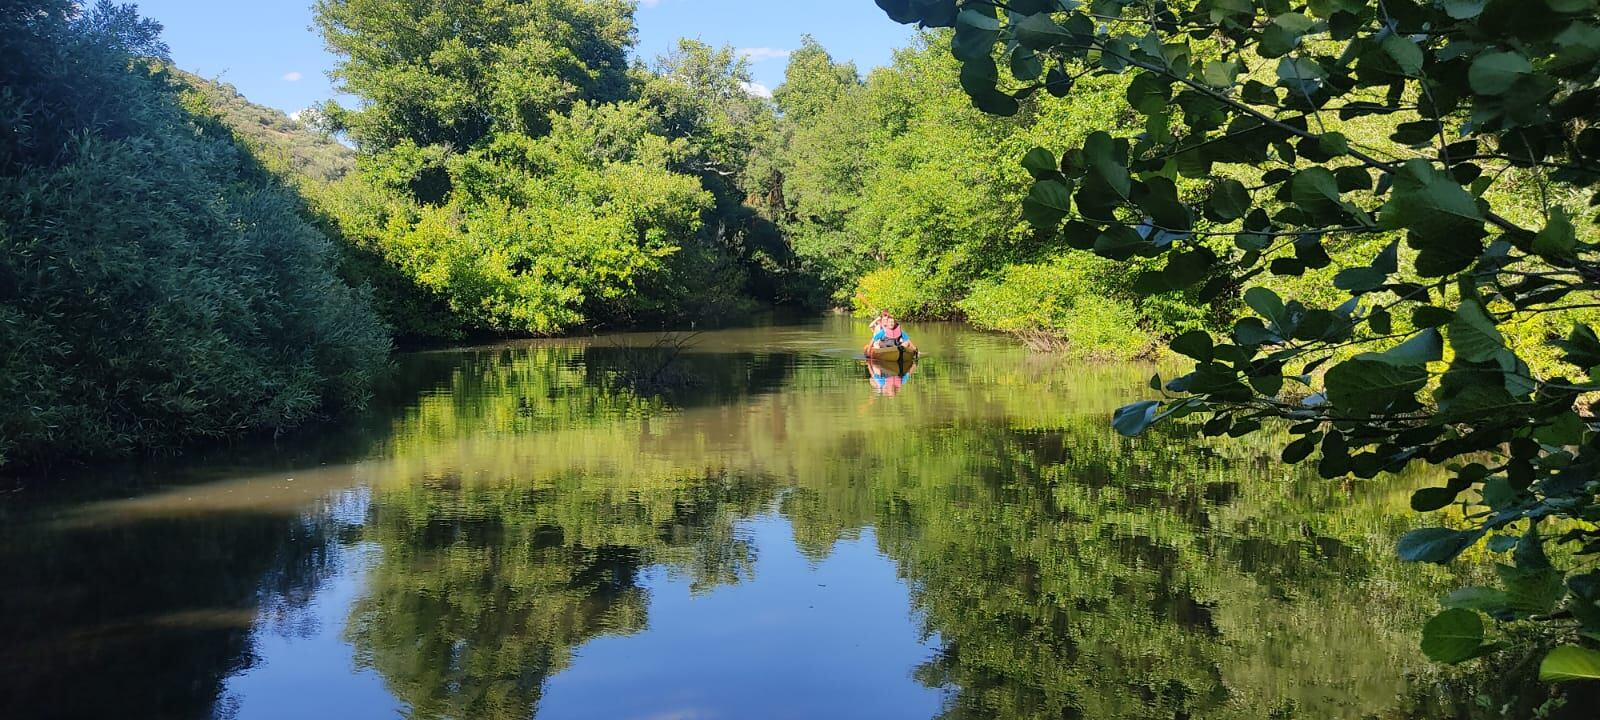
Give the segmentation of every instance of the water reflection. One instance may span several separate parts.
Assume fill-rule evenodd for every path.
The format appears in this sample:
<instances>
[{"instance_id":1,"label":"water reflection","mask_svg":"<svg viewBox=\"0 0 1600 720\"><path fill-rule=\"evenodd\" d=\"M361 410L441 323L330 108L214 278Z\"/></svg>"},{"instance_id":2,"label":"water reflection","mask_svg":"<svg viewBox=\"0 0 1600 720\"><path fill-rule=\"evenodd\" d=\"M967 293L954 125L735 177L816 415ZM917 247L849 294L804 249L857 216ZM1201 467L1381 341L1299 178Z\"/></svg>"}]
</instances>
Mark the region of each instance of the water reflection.
<instances>
[{"instance_id":1,"label":"water reflection","mask_svg":"<svg viewBox=\"0 0 1600 720\"><path fill-rule=\"evenodd\" d=\"M915 360L904 360L896 362L888 362L872 360L867 360L868 376L876 393L886 397L891 397L898 394L915 371L916 365Z\"/></svg>"},{"instance_id":2,"label":"water reflection","mask_svg":"<svg viewBox=\"0 0 1600 720\"><path fill-rule=\"evenodd\" d=\"M1168 436L1126 442L1106 429L1108 411L1140 390L1149 368L1041 362L990 337L933 325L918 334L931 353L911 381L869 368L865 387L850 327L831 321L804 327L706 333L679 366L693 382L642 383L658 340L648 335L431 353L403 359L397 391L363 421L263 450L195 460L118 497L12 500L0 529L0 717L280 717L322 713L353 717L470 718L585 717L1229 718L1466 717L1479 712L1470 682L1427 664L1415 649L1415 630L1449 577L1390 560L1393 538L1405 529L1408 481L1347 485L1314 480L1278 466L1262 445Z\"/></svg>"}]
</instances>

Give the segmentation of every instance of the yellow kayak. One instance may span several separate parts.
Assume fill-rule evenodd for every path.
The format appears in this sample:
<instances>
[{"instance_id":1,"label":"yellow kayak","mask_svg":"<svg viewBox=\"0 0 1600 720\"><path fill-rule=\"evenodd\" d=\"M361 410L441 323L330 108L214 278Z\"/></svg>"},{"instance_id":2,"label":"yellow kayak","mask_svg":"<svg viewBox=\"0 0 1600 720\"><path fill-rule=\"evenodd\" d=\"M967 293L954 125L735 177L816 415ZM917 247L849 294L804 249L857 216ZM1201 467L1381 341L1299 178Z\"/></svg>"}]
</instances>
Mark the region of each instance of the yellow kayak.
<instances>
[{"instance_id":1,"label":"yellow kayak","mask_svg":"<svg viewBox=\"0 0 1600 720\"><path fill-rule=\"evenodd\" d=\"M893 362L908 361L916 359L918 354L901 346L888 346L890 347L872 348L870 352L871 359L876 361Z\"/></svg>"}]
</instances>

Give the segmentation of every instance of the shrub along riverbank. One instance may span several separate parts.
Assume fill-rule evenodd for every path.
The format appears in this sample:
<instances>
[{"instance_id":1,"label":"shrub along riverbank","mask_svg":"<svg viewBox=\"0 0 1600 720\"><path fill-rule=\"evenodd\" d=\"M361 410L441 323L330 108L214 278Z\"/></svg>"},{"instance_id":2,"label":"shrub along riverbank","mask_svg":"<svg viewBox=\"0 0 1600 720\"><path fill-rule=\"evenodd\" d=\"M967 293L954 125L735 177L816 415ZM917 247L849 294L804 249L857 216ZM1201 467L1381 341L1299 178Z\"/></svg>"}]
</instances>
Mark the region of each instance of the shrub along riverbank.
<instances>
[{"instance_id":1,"label":"shrub along riverbank","mask_svg":"<svg viewBox=\"0 0 1600 720\"><path fill-rule=\"evenodd\" d=\"M286 428L327 409L362 404L390 344L364 293L346 285L336 276L337 249L306 218L299 195L261 167L218 119L183 107L182 87L164 65L158 26L109 3L82 11L69 2L34 0L0 14L0 115L8 127L0 141L0 464L115 453L174 444L186 439Z\"/></svg>"}]
</instances>

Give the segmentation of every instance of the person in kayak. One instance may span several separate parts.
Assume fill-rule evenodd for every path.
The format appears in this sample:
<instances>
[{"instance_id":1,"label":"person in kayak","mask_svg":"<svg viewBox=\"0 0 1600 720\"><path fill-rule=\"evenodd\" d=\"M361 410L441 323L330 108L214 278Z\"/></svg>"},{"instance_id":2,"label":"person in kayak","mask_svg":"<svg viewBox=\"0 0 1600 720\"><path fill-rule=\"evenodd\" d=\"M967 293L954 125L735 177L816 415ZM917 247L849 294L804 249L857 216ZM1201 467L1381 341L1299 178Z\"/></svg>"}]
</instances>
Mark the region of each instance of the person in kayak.
<instances>
[{"instance_id":1,"label":"person in kayak","mask_svg":"<svg viewBox=\"0 0 1600 720\"><path fill-rule=\"evenodd\" d=\"M891 313L886 309L880 309L878 314L869 325L869 331L875 332L885 325L887 321L891 318Z\"/></svg>"},{"instance_id":2,"label":"person in kayak","mask_svg":"<svg viewBox=\"0 0 1600 720\"><path fill-rule=\"evenodd\" d=\"M863 350L864 355L871 357L873 348L884 348L896 346L902 346L906 351L914 353L918 350L905 331L892 316L884 315L880 320L872 338Z\"/></svg>"}]
</instances>

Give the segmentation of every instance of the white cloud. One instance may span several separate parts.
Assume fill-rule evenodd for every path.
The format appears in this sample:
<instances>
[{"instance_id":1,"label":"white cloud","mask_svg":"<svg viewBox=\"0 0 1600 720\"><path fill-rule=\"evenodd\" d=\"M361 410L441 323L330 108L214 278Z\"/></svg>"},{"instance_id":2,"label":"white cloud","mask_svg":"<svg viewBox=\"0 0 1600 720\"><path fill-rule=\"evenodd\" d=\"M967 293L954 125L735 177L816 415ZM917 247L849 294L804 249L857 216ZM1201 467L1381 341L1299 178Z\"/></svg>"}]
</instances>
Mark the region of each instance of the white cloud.
<instances>
[{"instance_id":1,"label":"white cloud","mask_svg":"<svg viewBox=\"0 0 1600 720\"><path fill-rule=\"evenodd\" d=\"M772 98L772 92L768 87L759 83L751 82L740 82L741 88L747 93L754 96L765 98Z\"/></svg>"},{"instance_id":2,"label":"white cloud","mask_svg":"<svg viewBox=\"0 0 1600 720\"><path fill-rule=\"evenodd\" d=\"M777 48L763 47L754 47L750 48L742 48L737 51L740 55L752 62L759 62L767 60L787 58L790 54L790 50Z\"/></svg>"},{"instance_id":3,"label":"white cloud","mask_svg":"<svg viewBox=\"0 0 1600 720\"><path fill-rule=\"evenodd\" d=\"M291 71L282 76L282 80L290 82L298 82L303 78L303 74L298 71Z\"/></svg>"}]
</instances>

